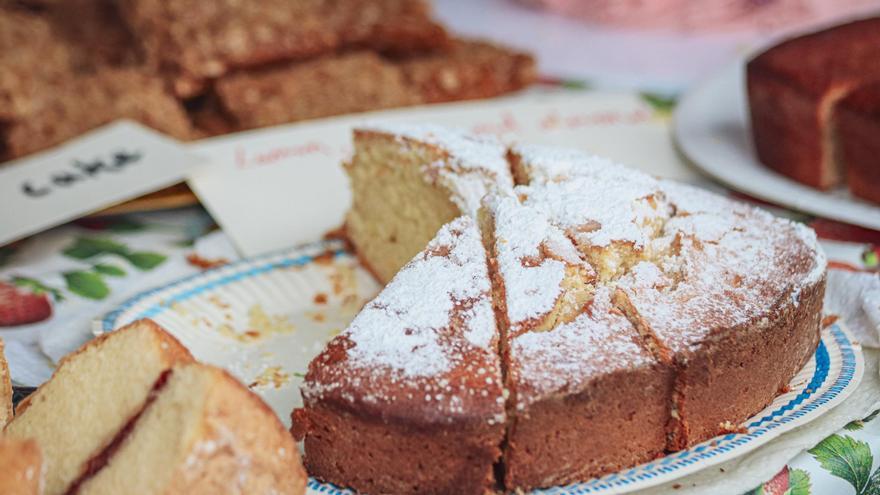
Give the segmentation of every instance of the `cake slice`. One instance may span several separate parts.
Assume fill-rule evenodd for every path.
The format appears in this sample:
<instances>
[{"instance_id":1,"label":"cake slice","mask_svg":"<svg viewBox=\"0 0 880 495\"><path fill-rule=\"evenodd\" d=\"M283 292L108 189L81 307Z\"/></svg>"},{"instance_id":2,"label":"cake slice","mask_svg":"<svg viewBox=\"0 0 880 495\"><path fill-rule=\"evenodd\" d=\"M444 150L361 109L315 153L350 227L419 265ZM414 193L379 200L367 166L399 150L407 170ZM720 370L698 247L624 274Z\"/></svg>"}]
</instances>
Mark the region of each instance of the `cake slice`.
<instances>
[{"instance_id":1,"label":"cake slice","mask_svg":"<svg viewBox=\"0 0 880 495\"><path fill-rule=\"evenodd\" d=\"M363 51L324 57L305 62L234 74L218 80L215 90L225 111L233 118L239 129L248 129L334 115L418 104L422 100L406 83L400 71L373 52Z\"/></svg>"},{"instance_id":2,"label":"cake slice","mask_svg":"<svg viewBox=\"0 0 880 495\"><path fill-rule=\"evenodd\" d=\"M4 345L2 340L0 340L0 431L2 431L2 427L6 425L13 417L13 389L7 361L4 352Z\"/></svg>"},{"instance_id":3,"label":"cake slice","mask_svg":"<svg viewBox=\"0 0 880 495\"><path fill-rule=\"evenodd\" d=\"M50 380L42 385L18 406L15 418L5 427L5 435L11 439L35 439L41 446L46 474L45 495L61 495L67 493L72 483L86 471L96 455L109 445L123 427L140 412L165 371L177 363L193 361L191 355L181 344L150 320L142 320L94 339L76 352L64 358Z\"/></svg>"},{"instance_id":4,"label":"cake slice","mask_svg":"<svg viewBox=\"0 0 880 495\"><path fill-rule=\"evenodd\" d=\"M402 72L406 83L425 103L434 103L493 97L525 88L537 79L534 59L528 54L479 40L455 39L450 51L406 58L395 63Z\"/></svg>"},{"instance_id":5,"label":"cake slice","mask_svg":"<svg viewBox=\"0 0 880 495\"><path fill-rule=\"evenodd\" d=\"M839 152L836 141L835 116L837 104L852 90L864 82L880 78L880 66L876 62L880 54L880 16L852 22L788 40L761 53L749 61L747 68L747 84L752 133L757 154L762 163L774 170L805 184L825 190L843 182L844 171L838 159Z\"/></svg>"},{"instance_id":6,"label":"cake slice","mask_svg":"<svg viewBox=\"0 0 880 495\"><path fill-rule=\"evenodd\" d=\"M11 439L0 436L0 493L7 495L43 495L44 473L40 450L37 442L31 439L27 440Z\"/></svg>"},{"instance_id":7,"label":"cake slice","mask_svg":"<svg viewBox=\"0 0 880 495\"><path fill-rule=\"evenodd\" d=\"M183 363L167 371L164 379L133 424L117 434L117 439L92 466L92 473L85 473L75 485L79 495L115 495L134 491L143 495L190 494L194 495L273 494L298 495L304 493L307 476L300 461L296 444L272 410L253 393L222 369L201 364Z\"/></svg>"},{"instance_id":8,"label":"cake slice","mask_svg":"<svg viewBox=\"0 0 880 495\"><path fill-rule=\"evenodd\" d=\"M80 134L122 118L132 119L173 137L183 140L192 138L192 126L181 104L166 91L161 79L137 69L104 69L94 74L84 75L72 75L66 78L63 85L42 87L40 94L32 98L29 113L8 125L6 131L6 150L13 158L57 145Z\"/></svg>"},{"instance_id":9,"label":"cake slice","mask_svg":"<svg viewBox=\"0 0 880 495\"><path fill-rule=\"evenodd\" d=\"M442 225L462 215L475 216L484 195L493 190L511 190L513 181L505 156L507 148L495 139L475 137L462 132L437 126L396 124L378 124L356 128L354 134L354 156L346 166L353 193L353 204L346 217L346 233L363 263L383 283L387 283L402 266L425 247Z\"/></svg>"},{"instance_id":10,"label":"cake slice","mask_svg":"<svg viewBox=\"0 0 880 495\"><path fill-rule=\"evenodd\" d=\"M880 80L871 84L866 84L851 93L839 104L836 116L837 140L840 150L838 157L846 173L847 184L853 195L880 204L880 129Z\"/></svg>"},{"instance_id":11,"label":"cake slice","mask_svg":"<svg viewBox=\"0 0 880 495\"><path fill-rule=\"evenodd\" d=\"M637 263L618 282L614 301L633 323L658 357L675 368L668 450L679 450L740 427L740 423L770 403L814 352L819 338L821 309L824 291L825 258L811 229L691 187L668 182L663 184L668 200L675 205L676 216L666 222L661 236L654 241L659 246L654 259Z\"/></svg>"},{"instance_id":12,"label":"cake slice","mask_svg":"<svg viewBox=\"0 0 880 495\"><path fill-rule=\"evenodd\" d=\"M485 251L475 220L464 215L444 226L426 248L399 272L374 301L369 302L346 330L331 341L322 353L311 362L302 389L304 408L293 412L293 432L305 438L305 462L309 473L318 478L366 493L390 493L483 494L495 489L494 466L500 458L505 426L505 410L499 345Z\"/></svg>"},{"instance_id":13,"label":"cake slice","mask_svg":"<svg viewBox=\"0 0 880 495\"><path fill-rule=\"evenodd\" d=\"M528 490L585 480L653 459L665 452L673 369L654 357L624 314L612 305L610 287L598 285L599 276L563 232L537 207L522 204L513 196L489 200L483 215L486 235L493 254L497 307L504 337L502 347L505 365L509 420L503 460L505 487L510 490Z\"/></svg>"}]
</instances>

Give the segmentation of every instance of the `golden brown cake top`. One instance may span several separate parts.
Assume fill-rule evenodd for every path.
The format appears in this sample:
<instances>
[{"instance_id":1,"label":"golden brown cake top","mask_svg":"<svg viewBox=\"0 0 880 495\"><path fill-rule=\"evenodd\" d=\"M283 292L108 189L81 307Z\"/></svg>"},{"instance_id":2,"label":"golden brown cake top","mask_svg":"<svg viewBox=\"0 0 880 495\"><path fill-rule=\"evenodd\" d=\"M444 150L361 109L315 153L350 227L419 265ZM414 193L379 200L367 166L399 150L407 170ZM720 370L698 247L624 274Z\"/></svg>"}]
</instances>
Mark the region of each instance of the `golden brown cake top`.
<instances>
[{"instance_id":1,"label":"golden brown cake top","mask_svg":"<svg viewBox=\"0 0 880 495\"><path fill-rule=\"evenodd\" d=\"M491 290L485 253L475 220L465 216L445 225L425 250L402 269L377 298L367 304L344 333L333 340L328 347L310 366L303 390L305 401L328 401L363 413L379 415L384 419L414 419L420 422L435 423L470 421L500 424L504 419L500 362L497 352L498 339L491 299Z\"/></svg>"}]
</instances>

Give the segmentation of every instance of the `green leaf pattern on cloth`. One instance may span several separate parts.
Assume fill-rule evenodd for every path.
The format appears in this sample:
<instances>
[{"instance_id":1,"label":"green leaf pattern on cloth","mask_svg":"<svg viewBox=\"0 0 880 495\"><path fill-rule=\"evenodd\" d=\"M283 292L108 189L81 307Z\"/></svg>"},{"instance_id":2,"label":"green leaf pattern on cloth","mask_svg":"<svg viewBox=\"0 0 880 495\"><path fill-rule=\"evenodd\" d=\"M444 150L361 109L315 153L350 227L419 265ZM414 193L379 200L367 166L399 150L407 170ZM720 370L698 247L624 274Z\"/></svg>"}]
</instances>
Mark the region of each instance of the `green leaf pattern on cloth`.
<instances>
[{"instance_id":1,"label":"green leaf pattern on cloth","mask_svg":"<svg viewBox=\"0 0 880 495\"><path fill-rule=\"evenodd\" d=\"M856 495L862 495L868 492L873 456L869 445L865 442L857 440L847 435L843 436L833 434L808 451L819 462L821 466L833 475L846 481L854 487Z\"/></svg>"},{"instance_id":2,"label":"green leaf pattern on cloth","mask_svg":"<svg viewBox=\"0 0 880 495\"><path fill-rule=\"evenodd\" d=\"M835 477L848 483L852 488L848 491L840 492L838 485L833 488L833 493L843 495L880 495L880 466L872 472L875 456L871 449L871 444L861 439L875 438L878 429L875 424L866 430L866 426L880 415L880 410L876 410L863 419L850 422L842 431L852 431L857 438L844 434L833 434L807 452L818 465L814 469L809 463L805 464L801 461L793 461L797 464L809 468L803 469L787 465L772 479L743 495L823 495L830 492L829 482ZM823 476L826 470L830 477Z\"/></svg>"},{"instance_id":3,"label":"green leaf pattern on cloth","mask_svg":"<svg viewBox=\"0 0 880 495\"><path fill-rule=\"evenodd\" d=\"M109 295L111 290L104 277L120 278L127 276L128 272L117 264L103 261L106 256L115 256L123 259L140 271L149 271L159 266L167 260L167 256L158 252L144 251L133 251L123 243L106 237L77 236L71 244L62 251L63 256L80 261L90 261L96 258L102 259L86 268L70 270L62 273L67 291L83 298L94 300L103 300ZM16 277L11 281L18 286L27 288L37 293L51 293L56 301L62 301L64 297L61 290L50 287L36 279L24 277ZM148 228L142 223L134 221L122 224L122 231L127 232L139 231Z\"/></svg>"},{"instance_id":4,"label":"green leaf pattern on cloth","mask_svg":"<svg viewBox=\"0 0 880 495\"><path fill-rule=\"evenodd\" d=\"M82 297L90 299L99 300L104 299L110 292L109 288L100 275L94 272L80 270L67 272L63 274L65 280L69 291Z\"/></svg>"},{"instance_id":5,"label":"green leaf pattern on cloth","mask_svg":"<svg viewBox=\"0 0 880 495\"><path fill-rule=\"evenodd\" d=\"M95 272L96 272L102 275L114 277L124 277L126 274L125 270L115 265L107 264L96 264L93 268Z\"/></svg>"},{"instance_id":6,"label":"green leaf pattern on cloth","mask_svg":"<svg viewBox=\"0 0 880 495\"><path fill-rule=\"evenodd\" d=\"M63 252L64 255L75 259L84 260L94 257L98 255L107 253L123 255L128 253L128 249L125 245L107 238L87 237L78 237L70 247L66 248Z\"/></svg>"},{"instance_id":7,"label":"green leaf pattern on cloth","mask_svg":"<svg viewBox=\"0 0 880 495\"><path fill-rule=\"evenodd\" d=\"M52 295L54 301L59 302L63 301L65 299L61 290L49 286L33 278L24 277L18 276L20 277L14 277L11 281L15 286L27 289L36 294L42 294L47 293Z\"/></svg>"},{"instance_id":8,"label":"green leaf pattern on cloth","mask_svg":"<svg viewBox=\"0 0 880 495\"><path fill-rule=\"evenodd\" d=\"M789 472L789 486L784 495L811 495L811 485L809 473L807 471L800 469L791 469Z\"/></svg>"},{"instance_id":9,"label":"green leaf pattern on cloth","mask_svg":"<svg viewBox=\"0 0 880 495\"><path fill-rule=\"evenodd\" d=\"M130 263L139 269L145 271L150 270L161 264L166 260L166 256L158 253L150 252L136 252L132 253L127 253L123 255Z\"/></svg>"}]
</instances>

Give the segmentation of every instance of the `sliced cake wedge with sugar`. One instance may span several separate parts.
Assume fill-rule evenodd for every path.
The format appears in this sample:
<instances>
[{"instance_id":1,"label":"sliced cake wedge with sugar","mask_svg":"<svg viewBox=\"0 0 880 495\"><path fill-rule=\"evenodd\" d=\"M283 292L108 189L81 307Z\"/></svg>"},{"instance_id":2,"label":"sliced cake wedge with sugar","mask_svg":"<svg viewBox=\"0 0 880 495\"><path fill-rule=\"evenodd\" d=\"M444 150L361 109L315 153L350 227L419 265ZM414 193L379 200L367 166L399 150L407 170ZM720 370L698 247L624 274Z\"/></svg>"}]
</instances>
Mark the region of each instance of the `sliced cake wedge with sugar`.
<instances>
[{"instance_id":1,"label":"sliced cake wedge with sugar","mask_svg":"<svg viewBox=\"0 0 880 495\"><path fill-rule=\"evenodd\" d=\"M601 284L597 273L561 229L552 224L549 216L535 207L521 204L515 196L488 200L483 216L494 265L496 301L504 335L502 347L506 365L506 385L510 393L508 404L509 424L503 459L505 485L508 489L525 490L575 482L644 462L664 453L673 370L653 356L625 315L612 305L610 288Z\"/></svg>"},{"instance_id":2,"label":"sliced cake wedge with sugar","mask_svg":"<svg viewBox=\"0 0 880 495\"><path fill-rule=\"evenodd\" d=\"M354 132L354 155L346 166L353 193L353 204L345 220L346 233L362 262L383 283L387 283L401 267L421 251L443 225L462 215L475 216L483 196L496 189L510 190L513 182L506 158L506 147L494 138L477 137L455 130L433 125L410 125L384 123L357 127Z\"/></svg>"},{"instance_id":3,"label":"sliced cake wedge with sugar","mask_svg":"<svg viewBox=\"0 0 880 495\"><path fill-rule=\"evenodd\" d=\"M0 430L13 418L13 389L11 381L11 376L9 370L8 363L5 357L4 344L0 339Z\"/></svg>"},{"instance_id":4,"label":"sliced cake wedge with sugar","mask_svg":"<svg viewBox=\"0 0 880 495\"><path fill-rule=\"evenodd\" d=\"M639 262L617 281L615 301L664 359L676 368L676 380L673 395L669 450L678 450L739 427L740 423L767 405L811 356L819 338L820 318L825 282L825 258L811 229L689 186L664 181L662 186L669 201L675 206L676 215L667 221L660 236L654 241L659 247L655 260Z\"/></svg>"},{"instance_id":5,"label":"sliced cake wedge with sugar","mask_svg":"<svg viewBox=\"0 0 880 495\"><path fill-rule=\"evenodd\" d=\"M294 433L305 438L305 463L312 476L368 493L484 493L495 488L493 467L500 458L505 426L505 409L499 346L486 255L475 219L463 215L443 227L429 244L399 272L387 286L310 365L302 390L305 408L293 412Z\"/></svg>"}]
</instances>

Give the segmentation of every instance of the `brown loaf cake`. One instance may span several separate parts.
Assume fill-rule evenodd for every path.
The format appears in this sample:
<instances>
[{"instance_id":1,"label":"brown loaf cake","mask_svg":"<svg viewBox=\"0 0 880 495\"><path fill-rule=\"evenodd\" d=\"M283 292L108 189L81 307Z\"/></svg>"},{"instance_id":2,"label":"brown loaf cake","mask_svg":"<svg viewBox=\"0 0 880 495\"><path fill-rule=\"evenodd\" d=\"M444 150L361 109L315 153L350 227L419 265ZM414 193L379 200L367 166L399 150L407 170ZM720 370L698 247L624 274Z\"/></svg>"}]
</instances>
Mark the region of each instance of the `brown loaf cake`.
<instances>
[{"instance_id":1,"label":"brown loaf cake","mask_svg":"<svg viewBox=\"0 0 880 495\"><path fill-rule=\"evenodd\" d=\"M663 181L580 152L533 146L514 146L507 151L505 163L519 185L506 182L480 189L485 195L477 215L489 267L494 316L489 324L497 330L506 419L496 480L504 490L528 490L584 480L635 465L731 431L767 405L812 355L818 342L826 263L812 230L690 186ZM423 353L424 341L400 339L398 328L415 331L427 310L442 301L441 270L424 277L411 274L425 256L459 258L435 240L359 315L351 327L311 363L303 392L306 409L294 413L294 429L305 436L306 463L319 477L366 492L448 492L445 484L431 483L434 465L415 472L418 485L370 485L362 478L395 480L406 471L363 448L381 437L405 445L407 433L398 427L436 418L436 410L408 407L405 422L399 420L397 403L387 400L386 386L405 387L408 381L388 378L387 366L399 371L406 366L389 358ZM378 172L353 180L358 221L402 226L405 209L373 210L357 203L373 187L393 187L396 192L423 183L423 171L437 163L437 148L445 148L445 156L491 164L499 149L484 142L477 146L455 131L423 126L375 126L356 130L352 172L368 159L419 172L390 178ZM381 263L386 238L358 238L353 244L374 249L358 253L370 267ZM348 340L366 331L383 337L368 341L369 355L383 365L362 362L365 351ZM463 346L444 358L468 363L484 357ZM421 445L452 433L421 429ZM395 242L409 246L416 242L413 231L399 231ZM432 208L427 222L440 222L450 212ZM455 493L483 493L488 485L468 485ZM421 369L420 380L441 379L446 375ZM349 406L327 408L328 396ZM465 221L463 216L442 229L440 235ZM393 326L375 315L394 314ZM361 425L370 424L369 434L360 435ZM412 203L430 197L423 191ZM448 419L456 423L459 410Z\"/></svg>"},{"instance_id":2,"label":"brown loaf cake","mask_svg":"<svg viewBox=\"0 0 880 495\"><path fill-rule=\"evenodd\" d=\"M842 163L847 175L847 185L853 194L873 202L880 203L880 133L880 80L872 84L867 84L854 91L840 102L836 115L837 137L840 153L838 157Z\"/></svg>"},{"instance_id":3,"label":"brown loaf cake","mask_svg":"<svg viewBox=\"0 0 880 495\"><path fill-rule=\"evenodd\" d=\"M880 80L880 66L876 62L880 57L880 16L845 24L785 41L754 57L747 65L747 81L752 131L758 157L764 164L778 172L810 186L825 189L845 183L848 174L846 164L840 160L840 140L844 139L836 122L838 105L851 91L872 80Z\"/></svg>"},{"instance_id":4,"label":"brown loaf cake","mask_svg":"<svg viewBox=\"0 0 880 495\"><path fill-rule=\"evenodd\" d=\"M386 52L406 53L445 48L449 43L444 29L431 20L429 5L421 0L319 0L244 2L228 0L127 0L121 3L123 16L139 39L151 64L169 73L178 96L191 96L200 92L206 80L221 76L232 68L249 67L278 61L302 59L333 52L341 48L364 47Z\"/></svg>"},{"instance_id":5,"label":"brown loaf cake","mask_svg":"<svg viewBox=\"0 0 880 495\"><path fill-rule=\"evenodd\" d=\"M95 339L63 360L51 379L19 405L14 419L5 427L4 436L9 439L36 439L42 449L45 474L45 495L137 493L148 495L266 493L301 495L305 488L305 477L294 442L272 411L245 387L221 370L195 363L185 348L156 324L145 319Z\"/></svg>"},{"instance_id":6,"label":"brown loaf cake","mask_svg":"<svg viewBox=\"0 0 880 495\"><path fill-rule=\"evenodd\" d=\"M487 493L494 488L493 467L500 457L505 420L498 333L494 320L486 257L475 221L469 217L461 217L443 227L426 248L405 266L378 297L367 305L344 333L334 339L310 365L303 390L304 408L293 413L294 433L305 437L306 465L311 475L367 493Z\"/></svg>"},{"instance_id":7,"label":"brown loaf cake","mask_svg":"<svg viewBox=\"0 0 880 495\"><path fill-rule=\"evenodd\" d=\"M59 84L68 76L72 55L68 47L53 34L51 26L47 20L37 15L8 8L0 8L0 121L6 121L32 112L32 101L40 94L39 90L49 83Z\"/></svg>"},{"instance_id":8,"label":"brown loaf cake","mask_svg":"<svg viewBox=\"0 0 880 495\"><path fill-rule=\"evenodd\" d=\"M35 440L26 440L8 439L0 436L0 486L0 493L7 495L43 495L43 468L39 446Z\"/></svg>"}]
</instances>

